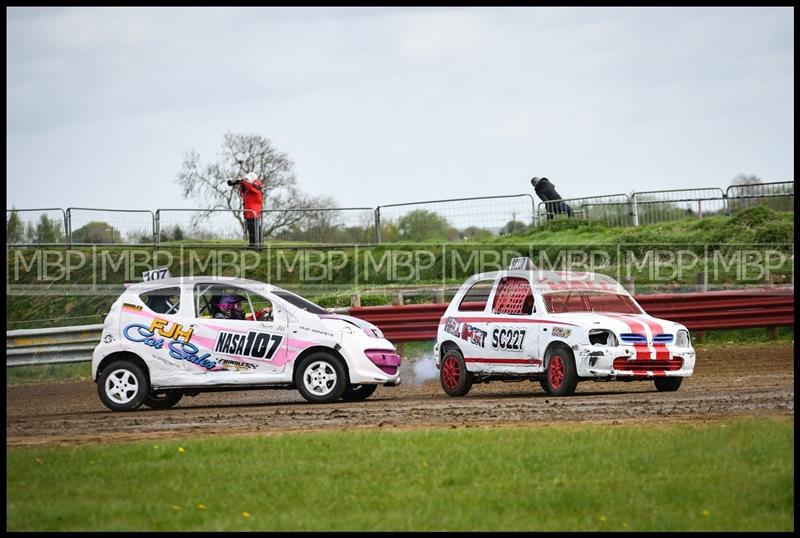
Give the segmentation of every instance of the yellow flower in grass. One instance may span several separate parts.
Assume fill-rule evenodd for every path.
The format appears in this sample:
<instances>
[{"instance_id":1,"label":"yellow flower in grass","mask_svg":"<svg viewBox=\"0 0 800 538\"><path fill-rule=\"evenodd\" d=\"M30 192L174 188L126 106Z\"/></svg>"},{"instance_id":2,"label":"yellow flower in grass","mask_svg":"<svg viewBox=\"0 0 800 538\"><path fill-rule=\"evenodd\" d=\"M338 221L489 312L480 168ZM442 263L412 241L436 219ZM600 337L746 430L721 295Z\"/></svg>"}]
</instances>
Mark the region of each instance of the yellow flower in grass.
<instances>
[{"instance_id":1,"label":"yellow flower in grass","mask_svg":"<svg viewBox=\"0 0 800 538\"><path fill-rule=\"evenodd\" d=\"M177 505L172 505L171 509L174 511L180 511L181 509L181 507Z\"/></svg>"},{"instance_id":2,"label":"yellow flower in grass","mask_svg":"<svg viewBox=\"0 0 800 538\"><path fill-rule=\"evenodd\" d=\"M711 513L707 510L703 510L702 514L704 517L708 517L710 514Z\"/></svg>"},{"instance_id":3,"label":"yellow flower in grass","mask_svg":"<svg viewBox=\"0 0 800 538\"><path fill-rule=\"evenodd\" d=\"M605 523L607 521L607 517L605 515L601 515L599 516L599 520L601 523Z\"/></svg>"},{"instance_id":4,"label":"yellow flower in grass","mask_svg":"<svg viewBox=\"0 0 800 538\"><path fill-rule=\"evenodd\" d=\"M197 503L197 508L201 510L205 510L206 508L206 506L204 504L200 503L198 505Z\"/></svg>"},{"instance_id":5,"label":"yellow flower in grass","mask_svg":"<svg viewBox=\"0 0 800 538\"><path fill-rule=\"evenodd\" d=\"M180 447L179 446L178 451L180 454L184 454L185 453L185 449L182 447Z\"/></svg>"},{"instance_id":6,"label":"yellow flower in grass","mask_svg":"<svg viewBox=\"0 0 800 538\"><path fill-rule=\"evenodd\" d=\"M249 512L245 511L243 511L242 514L243 517L248 518L252 515Z\"/></svg>"}]
</instances>

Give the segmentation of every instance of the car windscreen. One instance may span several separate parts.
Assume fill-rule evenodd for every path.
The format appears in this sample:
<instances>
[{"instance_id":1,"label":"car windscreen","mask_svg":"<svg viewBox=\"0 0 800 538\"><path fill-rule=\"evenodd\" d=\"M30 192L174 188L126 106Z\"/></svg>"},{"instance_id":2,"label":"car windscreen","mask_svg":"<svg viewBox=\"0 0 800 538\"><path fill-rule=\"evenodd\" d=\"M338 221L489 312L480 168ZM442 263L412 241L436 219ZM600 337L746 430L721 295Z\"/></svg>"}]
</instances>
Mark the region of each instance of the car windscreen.
<instances>
[{"instance_id":1,"label":"car windscreen","mask_svg":"<svg viewBox=\"0 0 800 538\"><path fill-rule=\"evenodd\" d=\"M643 313L630 297L622 294L580 290L545 293L543 296L545 307L550 314L586 312L602 312L632 314L639 314Z\"/></svg>"},{"instance_id":2,"label":"car windscreen","mask_svg":"<svg viewBox=\"0 0 800 538\"><path fill-rule=\"evenodd\" d=\"M313 314L322 315L330 314L330 312L315 304L292 293L284 291L274 291L273 294L278 297L299 308Z\"/></svg>"}]
</instances>

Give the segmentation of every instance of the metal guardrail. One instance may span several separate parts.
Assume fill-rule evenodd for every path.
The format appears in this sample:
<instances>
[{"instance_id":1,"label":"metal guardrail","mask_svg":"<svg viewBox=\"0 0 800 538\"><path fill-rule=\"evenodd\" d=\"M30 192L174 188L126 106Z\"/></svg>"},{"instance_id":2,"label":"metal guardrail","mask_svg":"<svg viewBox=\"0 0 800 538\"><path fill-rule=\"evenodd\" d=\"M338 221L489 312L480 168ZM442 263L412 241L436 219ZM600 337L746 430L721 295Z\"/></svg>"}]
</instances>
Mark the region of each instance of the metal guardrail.
<instances>
[{"instance_id":1,"label":"metal guardrail","mask_svg":"<svg viewBox=\"0 0 800 538\"><path fill-rule=\"evenodd\" d=\"M695 293L641 295L634 297L649 315L682 323L691 331L722 330L729 329L790 326L794 325L794 288L772 288L763 290L722 291ZM350 308L350 314L375 324L392 341L431 340L436 338L439 321L447 308L447 304L417 304L409 305Z\"/></svg>"},{"instance_id":2,"label":"metal guardrail","mask_svg":"<svg viewBox=\"0 0 800 538\"><path fill-rule=\"evenodd\" d=\"M770 288L761 290L721 291L695 293L640 295L635 299L650 315L683 323L690 331L697 331L786 326L794 326L794 288ZM92 352L100 340L103 324L56 328L7 331L7 367L91 361ZM334 313L349 314L375 324L381 329L388 339L394 342L435 339L439 322L447 307L446 303L395 305L330 309Z\"/></svg>"},{"instance_id":3,"label":"metal guardrail","mask_svg":"<svg viewBox=\"0 0 800 538\"><path fill-rule=\"evenodd\" d=\"M54 328L28 329L7 331L7 367L17 366L82 362L91 360L92 352L100 340L103 324Z\"/></svg>"}]
</instances>

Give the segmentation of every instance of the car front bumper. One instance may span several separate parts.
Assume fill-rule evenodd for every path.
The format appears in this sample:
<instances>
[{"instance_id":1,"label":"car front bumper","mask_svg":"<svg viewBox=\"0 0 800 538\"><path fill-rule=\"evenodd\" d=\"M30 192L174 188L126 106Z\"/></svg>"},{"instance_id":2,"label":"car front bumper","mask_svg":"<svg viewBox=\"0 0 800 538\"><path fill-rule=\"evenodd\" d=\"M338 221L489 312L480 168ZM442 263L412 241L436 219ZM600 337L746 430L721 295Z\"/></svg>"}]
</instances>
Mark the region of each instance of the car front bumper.
<instances>
[{"instance_id":1,"label":"car front bumper","mask_svg":"<svg viewBox=\"0 0 800 538\"><path fill-rule=\"evenodd\" d=\"M691 348L672 346L660 346L656 349L652 347L614 346L582 345L584 346L573 346L578 377L591 378L617 378L622 379L668 377L687 377L693 374L696 356L695 350Z\"/></svg>"}]
</instances>

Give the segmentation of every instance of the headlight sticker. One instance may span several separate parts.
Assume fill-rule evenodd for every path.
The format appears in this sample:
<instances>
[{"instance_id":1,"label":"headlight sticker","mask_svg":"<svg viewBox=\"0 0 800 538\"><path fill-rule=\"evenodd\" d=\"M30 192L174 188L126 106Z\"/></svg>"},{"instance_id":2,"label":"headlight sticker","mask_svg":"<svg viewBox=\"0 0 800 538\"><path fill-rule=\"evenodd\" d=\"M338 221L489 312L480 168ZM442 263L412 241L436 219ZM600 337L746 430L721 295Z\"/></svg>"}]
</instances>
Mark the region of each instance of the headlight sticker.
<instances>
[{"instance_id":1,"label":"headlight sticker","mask_svg":"<svg viewBox=\"0 0 800 538\"><path fill-rule=\"evenodd\" d=\"M572 329L558 326L559 327L553 327L551 333L553 337L567 338L571 335Z\"/></svg>"}]
</instances>

